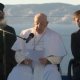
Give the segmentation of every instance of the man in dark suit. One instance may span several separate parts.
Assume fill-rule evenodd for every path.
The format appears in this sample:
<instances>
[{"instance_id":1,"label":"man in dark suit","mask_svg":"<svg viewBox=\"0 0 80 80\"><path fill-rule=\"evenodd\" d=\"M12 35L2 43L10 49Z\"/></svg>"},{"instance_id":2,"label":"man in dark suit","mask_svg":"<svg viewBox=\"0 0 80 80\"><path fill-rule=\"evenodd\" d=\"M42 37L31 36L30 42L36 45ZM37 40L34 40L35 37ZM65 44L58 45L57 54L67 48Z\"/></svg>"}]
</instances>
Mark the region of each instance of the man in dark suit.
<instances>
[{"instance_id":1,"label":"man in dark suit","mask_svg":"<svg viewBox=\"0 0 80 80\"><path fill-rule=\"evenodd\" d=\"M16 36L14 28L13 28L6 24L5 18L4 17L4 13L3 8L4 10L4 6L1 2L0 4L0 80L7 80L7 77L10 72L12 69L15 64L16 66L16 62L14 58L15 53L16 52L11 49L11 48L16 40Z\"/></svg>"},{"instance_id":2,"label":"man in dark suit","mask_svg":"<svg viewBox=\"0 0 80 80\"><path fill-rule=\"evenodd\" d=\"M73 80L80 80L80 10L79 10L75 12L74 11L73 18L74 22L78 25L79 29L79 30L73 33L72 32L71 39L71 48L74 59L73 64Z\"/></svg>"}]
</instances>

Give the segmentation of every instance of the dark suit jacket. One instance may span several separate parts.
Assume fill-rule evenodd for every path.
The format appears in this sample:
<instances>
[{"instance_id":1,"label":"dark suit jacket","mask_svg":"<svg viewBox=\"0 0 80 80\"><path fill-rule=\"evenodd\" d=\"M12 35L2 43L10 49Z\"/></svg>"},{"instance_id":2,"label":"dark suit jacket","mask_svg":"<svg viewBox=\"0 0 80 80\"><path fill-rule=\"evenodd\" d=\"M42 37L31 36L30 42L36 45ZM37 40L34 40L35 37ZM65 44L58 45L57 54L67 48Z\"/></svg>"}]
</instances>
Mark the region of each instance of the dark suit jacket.
<instances>
[{"instance_id":1,"label":"dark suit jacket","mask_svg":"<svg viewBox=\"0 0 80 80\"><path fill-rule=\"evenodd\" d=\"M10 34L5 32L4 35L5 35L3 38L3 31L0 31L0 80L5 80L3 79L4 77L4 73L6 70L6 76L8 76L8 75L14 66L15 64L16 66L16 62L14 57L15 53L16 52L11 49L11 48L16 40L16 36L14 28L11 27L7 25L2 29L4 30L12 33L15 35ZM1 27L0 26L0 28L1 28ZM3 57L4 57L4 58L3 59Z\"/></svg>"},{"instance_id":2,"label":"dark suit jacket","mask_svg":"<svg viewBox=\"0 0 80 80\"><path fill-rule=\"evenodd\" d=\"M72 53L75 59L76 59L80 61L80 30L79 30L76 32L72 33L71 38L71 47Z\"/></svg>"}]
</instances>

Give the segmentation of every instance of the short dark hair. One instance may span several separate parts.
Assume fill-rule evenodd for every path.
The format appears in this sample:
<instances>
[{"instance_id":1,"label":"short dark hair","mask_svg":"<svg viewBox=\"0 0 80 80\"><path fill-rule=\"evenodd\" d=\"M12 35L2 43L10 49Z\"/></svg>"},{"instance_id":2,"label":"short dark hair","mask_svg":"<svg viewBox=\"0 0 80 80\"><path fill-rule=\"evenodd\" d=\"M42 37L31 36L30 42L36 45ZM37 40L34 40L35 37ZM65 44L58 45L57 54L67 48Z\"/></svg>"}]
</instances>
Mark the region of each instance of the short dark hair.
<instances>
[{"instance_id":1,"label":"short dark hair","mask_svg":"<svg viewBox=\"0 0 80 80\"><path fill-rule=\"evenodd\" d=\"M0 11L4 12L3 11L4 7L4 4L0 3Z\"/></svg>"},{"instance_id":2,"label":"short dark hair","mask_svg":"<svg viewBox=\"0 0 80 80\"><path fill-rule=\"evenodd\" d=\"M73 19L78 18L80 18L80 10L78 10L74 12L73 15Z\"/></svg>"}]
</instances>

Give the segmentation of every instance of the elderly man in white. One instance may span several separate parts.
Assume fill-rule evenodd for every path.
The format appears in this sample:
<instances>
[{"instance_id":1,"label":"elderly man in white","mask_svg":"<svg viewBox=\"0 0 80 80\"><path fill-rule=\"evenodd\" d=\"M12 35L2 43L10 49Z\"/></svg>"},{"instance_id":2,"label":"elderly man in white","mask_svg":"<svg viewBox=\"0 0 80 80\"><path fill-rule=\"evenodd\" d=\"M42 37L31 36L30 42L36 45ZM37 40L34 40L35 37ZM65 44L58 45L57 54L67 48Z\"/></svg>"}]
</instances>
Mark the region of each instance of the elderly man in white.
<instances>
[{"instance_id":1,"label":"elderly man in white","mask_svg":"<svg viewBox=\"0 0 80 80\"><path fill-rule=\"evenodd\" d=\"M47 28L48 21L47 20L47 16L43 13L39 13L35 15L34 20L34 24L32 28L26 29L21 32L20 36L24 38L27 38L31 32L32 33L34 34L34 38L33 38L27 43L23 40L19 38L17 40L12 48L12 49L16 51L16 53L15 58L18 64L14 67L12 71L9 75L7 80L61 80L61 76L59 70L58 72L57 64L61 64L60 63L62 59L66 54L62 40L60 35L54 31L50 30L52 29Z\"/></svg>"}]
</instances>

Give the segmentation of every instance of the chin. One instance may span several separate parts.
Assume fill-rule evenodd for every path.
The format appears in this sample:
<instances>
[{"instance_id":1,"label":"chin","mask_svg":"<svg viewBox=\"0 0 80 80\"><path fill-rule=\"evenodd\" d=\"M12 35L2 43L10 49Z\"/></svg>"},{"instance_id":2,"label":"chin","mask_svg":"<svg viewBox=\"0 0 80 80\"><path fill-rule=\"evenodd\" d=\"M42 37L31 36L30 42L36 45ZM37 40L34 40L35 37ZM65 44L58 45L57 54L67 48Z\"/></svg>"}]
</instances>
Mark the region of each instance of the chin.
<instances>
[{"instance_id":1,"label":"chin","mask_svg":"<svg viewBox=\"0 0 80 80\"><path fill-rule=\"evenodd\" d=\"M0 20L0 25L6 25L6 21L7 20L4 19Z\"/></svg>"}]
</instances>

